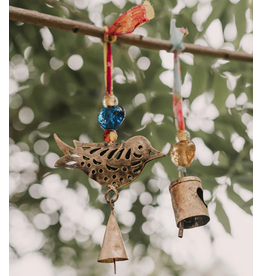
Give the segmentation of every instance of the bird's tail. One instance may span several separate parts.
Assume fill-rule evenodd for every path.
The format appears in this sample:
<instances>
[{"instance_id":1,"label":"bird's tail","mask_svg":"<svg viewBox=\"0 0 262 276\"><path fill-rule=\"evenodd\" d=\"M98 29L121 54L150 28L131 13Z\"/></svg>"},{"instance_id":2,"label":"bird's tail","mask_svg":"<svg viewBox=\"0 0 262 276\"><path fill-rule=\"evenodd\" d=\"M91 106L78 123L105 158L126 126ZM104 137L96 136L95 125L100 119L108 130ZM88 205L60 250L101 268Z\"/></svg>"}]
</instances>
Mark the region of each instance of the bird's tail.
<instances>
[{"instance_id":1,"label":"bird's tail","mask_svg":"<svg viewBox=\"0 0 262 276\"><path fill-rule=\"evenodd\" d=\"M71 167L74 165L69 162L76 163L75 157L73 157L69 152L74 153L75 149L66 144L61 140L60 139L56 134L54 134L54 138L58 146L63 153L65 155L63 156L57 160L54 166L57 167Z\"/></svg>"},{"instance_id":2,"label":"bird's tail","mask_svg":"<svg viewBox=\"0 0 262 276\"><path fill-rule=\"evenodd\" d=\"M54 133L54 138L57 144L60 149L65 155L70 154L69 152L72 151L70 152L74 152L74 148L73 148L66 144L55 134Z\"/></svg>"}]
</instances>

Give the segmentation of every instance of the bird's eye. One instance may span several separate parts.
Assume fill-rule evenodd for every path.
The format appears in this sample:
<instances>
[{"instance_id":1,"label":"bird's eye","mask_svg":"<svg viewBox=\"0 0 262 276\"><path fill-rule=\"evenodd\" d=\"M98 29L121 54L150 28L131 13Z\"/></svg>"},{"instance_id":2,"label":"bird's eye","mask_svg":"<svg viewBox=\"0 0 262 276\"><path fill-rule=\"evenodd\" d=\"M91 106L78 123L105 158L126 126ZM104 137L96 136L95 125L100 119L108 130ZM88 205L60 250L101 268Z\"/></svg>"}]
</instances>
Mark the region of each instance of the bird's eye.
<instances>
[{"instance_id":1,"label":"bird's eye","mask_svg":"<svg viewBox=\"0 0 262 276\"><path fill-rule=\"evenodd\" d=\"M141 144L139 147L138 145L138 149L141 150L143 148Z\"/></svg>"},{"instance_id":2,"label":"bird's eye","mask_svg":"<svg viewBox=\"0 0 262 276\"><path fill-rule=\"evenodd\" d=\"M134 152L134 156L137 158L141 158L142 156L143 155L139 155Z\"/></svg>"}]
</instances>

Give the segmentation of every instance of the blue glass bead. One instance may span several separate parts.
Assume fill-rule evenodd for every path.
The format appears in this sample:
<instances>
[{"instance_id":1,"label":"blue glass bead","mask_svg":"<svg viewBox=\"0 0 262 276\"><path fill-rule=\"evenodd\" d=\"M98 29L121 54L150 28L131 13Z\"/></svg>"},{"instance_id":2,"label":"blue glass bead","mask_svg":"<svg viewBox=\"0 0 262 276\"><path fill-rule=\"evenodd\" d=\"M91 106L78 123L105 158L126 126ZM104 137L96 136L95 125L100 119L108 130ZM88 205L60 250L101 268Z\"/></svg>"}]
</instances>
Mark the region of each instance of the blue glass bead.
<instances>
[{"instance_id":1,"label":"blue glass bead","mask_svg":"<svg viewBox=\"0 0 262 276\"><path fill-rule=\"evenodd\" d=\"M98 117L98 121L102 129L107 130L107 129L111 129L115 130L120 126L123 121L125 117L126 113L123 107L119 106L109 106L104 108L99 112Z\"/></svg>"}]
</instances>

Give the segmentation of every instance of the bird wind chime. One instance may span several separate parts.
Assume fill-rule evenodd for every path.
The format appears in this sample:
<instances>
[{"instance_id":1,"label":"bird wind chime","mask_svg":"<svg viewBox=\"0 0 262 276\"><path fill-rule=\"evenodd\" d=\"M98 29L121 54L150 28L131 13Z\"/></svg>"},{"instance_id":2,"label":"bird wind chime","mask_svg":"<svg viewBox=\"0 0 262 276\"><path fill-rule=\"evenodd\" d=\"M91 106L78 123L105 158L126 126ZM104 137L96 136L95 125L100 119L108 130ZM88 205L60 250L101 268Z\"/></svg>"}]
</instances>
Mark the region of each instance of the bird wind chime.
<instances>
[{"instance_id":1,"label":"bird wind chime","mask_svg":"<svg viewBox=\"0 0 262 276\"><path fill-rule=\"evenodd\" d=\"M121 261L128 260L121 233L113 212L114 208L114 204L118 198L118 189L123 187L129 184L139 176L147 162L165 156L164 154L153 148L147 138L140 136L133 137L123 143L115 143L117 139L117 134L116 130L121 124L125 117L125 111L123 107L119 106L117 97L113 94L112 75L113 64L112 55L112 43L117 40L117 35L127 34L133 32L135 28L155 17L153 8L149 2L145 1L142 5L139 5L129 10L117 19L111 27L105 26L104 43L104 58L106 94L103 100L104 108L98 113L98 121L101 127L104 131L103 137L104 143L84 143L74 140L75 149L60 140L55 133L54 137L58 146L64 155L55 164L56 167L65 167L79 169L101 185L108 189L105 194L106 201L110 204L111 212L106 229L102 246L97 262L114 263L114 271L116 274L116 261ZM115 197L108 198L110 191L114 193Z\"/></svg>"},{"instance_id":2,"label":"bird wind chime","mask_svg":"<svg viewBox=\"0 0 262 276\"><path fill-rule=\"evenodd\" d=\"M186 176L186 168L190 165L194 158L196 149L194 143L190 140L190 136L189 132L185 130L185 126L182 108L181 83L181 75L179 57L179 52L184 49L183 43L184 36L188 33L186 29L182 28L177 28L175 19L172 19L170 29L170 41L173 47L174 55L174 74L173 97L173 108L177 130L176 139L177 143L172 146L170 150L170 156L172 161L178 168L178 174L179 178L171 183L169 190L171 195L172 203L175 215L177 226L179 229L178 237L183 238L183 229L193 228L207 224L210 219L208 213L207 206L203 199L203 191L201 181L198 177L190 176ZM184 177L180 177L183 172Z\"/></svg>"},{"instance_id":3,"label":"bird wind chime","mask_svg":"<svg viewBox=\"0 0 262 276\"><path fill-rule=\"evenodd\" d=\"M116 273L116 261L128 260L122 236L114 214L114 204L119 196L118 190L134 181L140 174L147 162L165 156L164 154L153 148L147 138L140 136L135 136L122 143L115 143L118 137L116 131L125 118L126 114L124 108L118 105L118 100L113 92L112 69L113 71L112 44L117 40L117 36L133 32L135 28L147 22L154 17L154 10L149 2L145 1L142 5L135 6L118 18L111 27L106 26L103 40L104 44L105 95L103 101L104 108L98 113L98 122L104 131L102 143L84 143L74 140L74 148L64 143L54 134L55 141L64 155L55 162L55 167L65 167L79 169L107 189L105 196L106 201L110 204L111 212L106 229L100 253L97 262L114 263L114 273ZM195 145L190 139L189 133L185 130L185 126L182 108L181 85L181 76L179 58L179 53L184 47L182 41L187 32L184 28L176 28L175 20L171 20L170 41L173 46L174 58L173 108L177 130L176 138L177 142L170 149L171 160L178 168L178 179L172 182L169 188L180 238L183 238L183 229L196 227L207 224L209 220L207 206L203 199L203 191L200 178L192 176L186 176L186 169L194 159L195 153ZM109 196L110 191L114 193L114 198Z\"/></svg>"}]
</instances>

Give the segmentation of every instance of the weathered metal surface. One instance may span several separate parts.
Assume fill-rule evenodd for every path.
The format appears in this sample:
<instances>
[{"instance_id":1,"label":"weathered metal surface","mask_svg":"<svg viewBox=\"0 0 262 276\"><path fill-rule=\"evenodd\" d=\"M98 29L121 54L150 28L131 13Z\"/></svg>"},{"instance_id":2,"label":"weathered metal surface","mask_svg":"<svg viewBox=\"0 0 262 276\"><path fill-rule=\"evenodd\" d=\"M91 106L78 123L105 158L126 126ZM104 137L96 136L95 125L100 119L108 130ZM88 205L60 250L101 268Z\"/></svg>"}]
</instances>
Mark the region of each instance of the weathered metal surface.
<instances>
[{"instance_id":1,"label":"weathered metal surface","mask_svg":"<svg viewBox=\"0 0 262 276\"><path fill-rule=\"evenodd\" d=\"M109 263L114 263L114 265L116 261L123 261L128 260L124 244L120 230L115 217L113 213L113 211L111 211L111 212L106 229L101 249L98 259L98 262Z\"/></svg>"},{"instance_id":2,"label":"weathered metal surface","mask_svg":"<svg viewBox=\"0 0 262 276\"><path fill-rule=\"evenodd\" d=\"M59 148L65 155L56 161L55 167L65 167L78 169L82 171L101 185L105 187L111 187L112 185L117 189L129 184L140 175L146 163L152 160L165 156L163 153L153 148L148 140L142 136L136 136L131 138L123 143L84 143L74 140L75 148L69 146L59 139L55 133L54 137Z\"/></svg>"},{"instance_id":3,"label":"weathered metal surface","mask_svg":"<svg viewBox=\"0 0 262 276\"><path fill-rule=\"evenodd\" d=\"M183 229L193 228L207 224L210 220L208 212L208 208L203 199L203 191L201 181L199 178L192 176L180 178L172 182L169 188L177 225L179 228L179 237L182 237L183 233Z\"/></svg>"}]
</instances>

